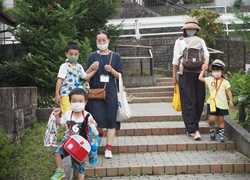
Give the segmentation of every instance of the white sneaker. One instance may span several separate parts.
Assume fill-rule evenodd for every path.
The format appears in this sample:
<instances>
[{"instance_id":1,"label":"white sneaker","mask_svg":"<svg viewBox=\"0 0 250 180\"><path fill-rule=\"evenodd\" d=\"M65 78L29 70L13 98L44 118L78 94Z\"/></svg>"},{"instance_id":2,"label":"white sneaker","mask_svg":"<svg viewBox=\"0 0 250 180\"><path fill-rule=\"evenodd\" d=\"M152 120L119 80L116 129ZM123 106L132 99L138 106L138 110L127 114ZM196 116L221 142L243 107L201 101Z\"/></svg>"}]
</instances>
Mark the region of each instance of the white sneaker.
<instances>
[{"instance_id":1,"label":"white sneaker","mask_svg":"<svg viewBox=\"0 0 250 180\"><path fill-rule=\"evenodd\" d=\"M201 140L201 137L199 132L197 132L196 134L195 132L194 140L198 141Z\"/></svg>"},{"instance_id":2,"label":"white sneaker","mask_svg":"<svg viewBox=\"0 0 250 180\"><path fill-rule=\"evenodd\" d=\"M111 159L113 156L111 151L107 150L105 150L105 158L107 159Z\"/></svg>"}]
</instances>

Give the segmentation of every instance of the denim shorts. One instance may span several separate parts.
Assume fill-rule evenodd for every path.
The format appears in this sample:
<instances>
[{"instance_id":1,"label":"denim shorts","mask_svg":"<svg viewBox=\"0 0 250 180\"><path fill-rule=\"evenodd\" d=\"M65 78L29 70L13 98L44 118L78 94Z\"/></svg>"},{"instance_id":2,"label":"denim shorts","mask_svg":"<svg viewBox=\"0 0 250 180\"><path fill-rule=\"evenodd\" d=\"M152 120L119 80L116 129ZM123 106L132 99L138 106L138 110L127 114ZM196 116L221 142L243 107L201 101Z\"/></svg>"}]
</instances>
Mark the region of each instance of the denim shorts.
<instances>
[{"instance_id":1,"label":"denim shorts","mask_svg":"<svg viewBox=\"0 0 250 180\"><path fill-rule=\"evenodd\" d=\"M207 115L223 116L225 116L229 114L228 110L226 109L221 109L216 107L216 112L212 112L214 113L210 112L210 104L207 104Z\"/></svg>"},{"instance_id":2,"label":"denim shorts","mask_svg":"<svg viewBox=\"0 0 250 180\"><path fill-rule=\"evenodd\" d=\"M72 157L71 156L72 168L73 169L81 174L85 174L84 165L84 160L83 162L79 162ZM61 141L60 145L58 145L53 152L53 153L57 153L56 152L61 154L62 159L68 156L69 154L63 149L63 145L66 140L65 138Z\"/></svg>"}]
</instances>

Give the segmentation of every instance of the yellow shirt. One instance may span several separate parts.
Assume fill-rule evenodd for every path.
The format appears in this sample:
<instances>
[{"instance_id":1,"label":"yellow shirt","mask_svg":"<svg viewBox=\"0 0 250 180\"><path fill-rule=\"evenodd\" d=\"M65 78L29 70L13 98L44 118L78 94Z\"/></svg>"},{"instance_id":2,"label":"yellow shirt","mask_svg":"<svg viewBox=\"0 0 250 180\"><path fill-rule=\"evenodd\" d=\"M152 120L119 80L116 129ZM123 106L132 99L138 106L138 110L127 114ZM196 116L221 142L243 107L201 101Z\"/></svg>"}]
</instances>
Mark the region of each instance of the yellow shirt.
<instances>
[{"instance_id":1,"label":"yellow shirt","mask_svg":"<svg viewBox=\"0 0 250 180\"><path fill-rule=\"evenodd\" d=\"M226 89L227 89L231 87L229 82L228 81L224 79L215 98L216 106L218 108L222 109L226 109L230 108L228 106L227 100ZM205 83L206 83L210 91L210 96L214 97L216 93L216 89L214 89L216 82L215 78L213 77L206 77L205 79ZM221 81L222 80L218 80L217 83L217 90L219 86L219 85ZM209 105L209 100L207 102ZM211 93L212 90L212 95Z\"/></svg>"}]
</instances>

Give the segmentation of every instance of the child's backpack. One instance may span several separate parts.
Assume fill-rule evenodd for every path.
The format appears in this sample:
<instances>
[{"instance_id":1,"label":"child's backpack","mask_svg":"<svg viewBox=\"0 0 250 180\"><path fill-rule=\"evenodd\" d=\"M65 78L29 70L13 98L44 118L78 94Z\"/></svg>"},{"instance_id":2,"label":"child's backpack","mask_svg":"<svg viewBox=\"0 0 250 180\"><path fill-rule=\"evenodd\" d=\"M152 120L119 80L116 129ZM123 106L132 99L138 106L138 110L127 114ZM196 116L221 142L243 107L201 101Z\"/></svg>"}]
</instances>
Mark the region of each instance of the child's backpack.
<instances>
[{"instance_id":1,"label":"child's backpack","mask_svg":"<svg viewBox=\"0 0 250 180\"><path fill-rule=\"evenodd\" d=\"M186 68L187 71L201 71L201 67L204 63L205 59L204 56L204 52L202 49L202 45L201 40L200 38L196 36L191 36L193 37L187 37L183 39L185 41L186 45L186 47L183 52L182 59L182 63L184 67L184 72Z\"/></svg>"}]
</instances>

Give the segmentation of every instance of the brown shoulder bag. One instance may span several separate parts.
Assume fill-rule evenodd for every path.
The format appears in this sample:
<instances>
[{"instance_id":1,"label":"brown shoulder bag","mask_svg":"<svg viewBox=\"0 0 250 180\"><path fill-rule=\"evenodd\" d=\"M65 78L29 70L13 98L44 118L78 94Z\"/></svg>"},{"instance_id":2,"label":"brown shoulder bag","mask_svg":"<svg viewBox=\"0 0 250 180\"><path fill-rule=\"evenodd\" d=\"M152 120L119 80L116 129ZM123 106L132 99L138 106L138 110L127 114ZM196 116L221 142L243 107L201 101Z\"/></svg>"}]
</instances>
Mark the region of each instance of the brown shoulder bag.
<instances>
[{"instance_id":1,"label":"brown shoulder bag","mask_svg":"<svg viewBox=\"0 0 250 180\"><path fill-rule=\"evenodd\" d=\"M89 88L88 95L88 99L99 99L103 100L106 99L106 87L107 83L105 83L104 88L90 89ZM113 52L111 52L111 58L109 64L110 66L112 61Z\"/></svg>"}]
</instances>

